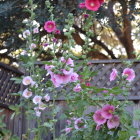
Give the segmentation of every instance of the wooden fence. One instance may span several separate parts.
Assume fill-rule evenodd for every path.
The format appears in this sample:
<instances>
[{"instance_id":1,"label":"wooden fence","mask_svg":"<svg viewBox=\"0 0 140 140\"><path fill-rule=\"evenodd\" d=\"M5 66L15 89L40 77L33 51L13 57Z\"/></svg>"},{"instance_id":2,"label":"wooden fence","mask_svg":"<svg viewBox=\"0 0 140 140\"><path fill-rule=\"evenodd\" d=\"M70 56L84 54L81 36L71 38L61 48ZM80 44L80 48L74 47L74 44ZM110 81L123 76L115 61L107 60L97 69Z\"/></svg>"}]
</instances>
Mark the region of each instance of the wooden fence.
<instances>
[{"instance_id":1,"label":"wooden fence","mask_svg":"<svg viewBox=\"0 0 140 140\"><path fill-rule=\"evenodd\" d=\"M12 104L18 103L19 101L20 100L15 97L11 97L10 92L15 92L19 90L20 86L20 85L15 84L12 80L12 85L6 86L4 85L8 83L8 82L11 83L7 78L19 76L21 76L23 73L0 63L0 82L2 86L1 85L0 91L1 99L3 99L1 103L0 101L1 107L1 108L5 108L4 114L6 114L5 123L6 121L7 128L11 130L13 134L15 134L19 136L21 140L25 140L22 138L22 134L26 134L25 133L27 129L27 123L24 112L23 110L20 115L11 120L10 117L13 112L9 109L8 108L9 103ZM120 72L122 72L125 67L126 69L126 67L122 62L121 60L98 60L94 61L91 61L91 63L89 66L90 70L98 72L96 76L95 75L91 81L92 86L103 87L110 88L115 86L115 81L111 82L109 82L109 76L113 68L115 68ZM129 101L134 102L134 106L128 106L127 109L133 116L133 111L137 109L140 109L140 102L139 104L140 98L140 61L129 60L129 61L133 61L133 65L131 66L134 70L136 74L136 78L135 79L132 83L132 87L129 94ZM56 135L59 136L60 134L62 129L65 128L65 121L58 121L56 125ZM61 110L65 110L66 106L65 100L63 97L57 100L57 104L63 109ZM42 135L42 140L51 140L53 139L51 134L50 133L47 137L43 136ZM140 121L134 121L133 123L134 127L139 128L140 128ZM30 121L30 128L32 129L33 127L37 125L35 121L33 120L34 121ZM117 100L123 100L123 97L119 96ZM42 119L44 122L46 118L42 114ZM33 139L33 134L31 134L30 139L31 140ZM92 107L86 112L90 112L93 108ZM62 112L59 112L57 116L58 118ZM38 65L42 66L42 64L38 62Z\"/></svg>"}]
</instances>

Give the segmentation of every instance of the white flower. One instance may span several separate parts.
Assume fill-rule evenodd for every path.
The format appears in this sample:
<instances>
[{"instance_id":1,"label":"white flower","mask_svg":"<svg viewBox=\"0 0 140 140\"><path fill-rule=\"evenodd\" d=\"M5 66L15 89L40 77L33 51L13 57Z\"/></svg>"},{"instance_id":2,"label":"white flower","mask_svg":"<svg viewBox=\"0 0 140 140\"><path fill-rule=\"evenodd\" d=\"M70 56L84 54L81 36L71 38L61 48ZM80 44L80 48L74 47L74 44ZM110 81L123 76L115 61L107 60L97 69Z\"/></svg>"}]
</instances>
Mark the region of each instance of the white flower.
<instances>
[{"instance_id":1,"label":"white flower","mask_svg":"<svg viewBox=\"0 0 140 140\"><path fill-rule=\"evenodd\" d=\"M39 109L41 110L45 110L46 109L46 105L42 102L40 102L39 105Z\"/></svg>"},{"instance_id":2,"label":"white flower","mask_svg":"<svg viewBox=\"0 0 140 140\"><path fill-rule=\"evenodd\" d=\"M29 30L25 30L23 33L23 38L25 38L26 39L29 35L30 37L30 33L31 34Z\"/></svg>"},{"instance_id":3,"label":"white flower","mask_svg":"<svg viewBox=\"0 0 140 140\"><path fill-rule=\"evenodd\" d=\"M39 33L39 28L37 27L33 29L33 32L34 34Z\"/></svg>"},{"instance_id":4,"label":"white flower","mask_svg":"<svg viewBox=\"0 0 140 140\"><path fill-rule=\"evenodd\" d=\"M32 43L31 44L29 47L31 49L35 49L36 48L36 44Z\"/></svg>"},{"instance_id":5,"label":"white flower","mask_svg":"<svg viewBox=\"0 0 140 140\"><path fill-rule=\"evenodd\" d=\"M35 104L39 104L41 101L42 97L37 95L33 98L33 103Z\"/></svg>"},{"instance_id":6,"label":"white flower","mask_svg":"<svg viewBox=\"0 0 140 140\"><path fill-rule=\"evenodd\" d=\"M39 111L37 111L35 112L37 117L40 117L41 116L41 112Z\"/></svg>"},{"instance_id":7,"label":"white flower","mask_svg":"<svg viewBox=\"0 0 140 140\"><path fill-rule=\"evenodd\" d=\"M26 88L23 92L22 96L26 98L27 99L31 97L32 96L32 92L27 89Z\"/></svg>"}]
</instances>

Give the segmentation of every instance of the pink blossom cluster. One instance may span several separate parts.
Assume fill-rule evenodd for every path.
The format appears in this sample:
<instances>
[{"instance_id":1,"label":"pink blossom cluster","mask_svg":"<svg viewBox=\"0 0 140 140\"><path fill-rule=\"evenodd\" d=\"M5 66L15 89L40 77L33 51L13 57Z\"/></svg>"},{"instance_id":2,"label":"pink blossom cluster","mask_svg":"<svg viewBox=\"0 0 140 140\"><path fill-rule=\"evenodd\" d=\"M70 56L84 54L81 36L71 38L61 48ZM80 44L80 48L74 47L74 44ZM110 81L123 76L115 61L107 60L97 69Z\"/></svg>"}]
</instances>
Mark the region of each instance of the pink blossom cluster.
<instances>
[{"instance_id":1,"label":"pink blossom cluster","mask_svg":"<svg viewBox=\"0 0 140 140\"><path fill-rule=\"evenodd\" d=\"M116 108L112 105L106 104L108 105L104 105L102 109L96 111L94 115L93 114L93 118L97 125L96 128L96 130L99 130L102 126L103 125L106 123L108 128L110 129L117 128L119 126L120 122L120 120L118 116L116 115L114 115L115 109Z\"/></svg>"},{"instance_id":2,"label":"pink blossom cluster","mask_svg":"<svg viewBox=\"0 0 140 140\"><path fill-rule=\"evenodd\" d=\"M86 128L86 126L85 119L81 118L71 118L73 119L69 120L66 121L68 126L69 127L65 128L65 131L67 134L71 132L72 130L73 129L80 130L84 128Z\"/></svg>"},{"instance_id":3,"label":"pink blossom cluster","mask_svg":"<svg viewBox=\"0 0 140 140\"><path fill-rule=\"evenodd\" d=\"M54 32L54 34L60 34L61 33L59 29L56 28L56 24L55 21L46 21L44 27L45 30L49 33Z\"/></svg>"},{"instance_id":4,"label":"pink blossom cluster","mask_svg":"<svg viewBox=\"0 0 140 140\"><path fill-rule=\"evenodd\" d=\"M87 8L88 10L97 11L104 2L104 0L85 0L85 2L79 4L79 8L84 9L82 8Z\"/></svg>"},{"instance_id":5,"label":"pink blossom cluster","mask_svg":"<svg viewBox=\"0 0 140 140\"><path fill-rule=\"evenodd\" d=\"M129 68L125 68L123 71L122 76L124 77L125 76L127 81L131 82L132 81L133 81L135 77L135 73L133 69ZM110 75L110 81L111 81L115 80L118 74L117 70L115 69L113 69Z\"/></svg>"},{"instance_id":6,"label":"pink blossom cluster","mask_svg":"<svg viewBox=\"0 0 140 140\"><path fill-rule=\"evenodd\" d=\"M73 71L74 64L72 59L70 58L67 59L67 60L63 57L61 57L60 62L67 67L68 65L70 68L71 69L67 70L64 68L63 68L59 70L60 72L60 74L56 74L51 70L55 69L55 66L51 65L45 65L45 68L51 76L51 80L53 83L55 87L59 87L64 84L66 84L70 82L76 82L78 79L78 75L77 73Z\"/></svg>"}]
</instances>

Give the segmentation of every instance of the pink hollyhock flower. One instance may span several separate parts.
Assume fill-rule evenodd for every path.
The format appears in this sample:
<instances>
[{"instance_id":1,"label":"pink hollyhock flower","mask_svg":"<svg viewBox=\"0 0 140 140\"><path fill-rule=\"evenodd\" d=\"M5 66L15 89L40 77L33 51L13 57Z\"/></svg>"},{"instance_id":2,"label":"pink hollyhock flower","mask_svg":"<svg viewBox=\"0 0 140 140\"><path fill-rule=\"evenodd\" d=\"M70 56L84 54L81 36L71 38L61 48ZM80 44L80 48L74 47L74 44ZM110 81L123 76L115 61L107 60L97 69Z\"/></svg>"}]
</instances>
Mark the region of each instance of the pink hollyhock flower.
<instances>
[{"instance_id":1,"label":"pink hollyhock flower","mask_svg":"<svg viewBox=\"0 0 140 140\"><path fill-rule=\"evenodd\" d=\"M39 104L41 102L42 98L41 96L36 95L33 99L33 103L35 104Z\"/></svg>"},{"instance_id":2,"label":"pink hollyhock flower","mask_svg":"<svg viewBox=\"0 0 140 140\"><path fill-rule=\"evenodd\" d=\"M78 84L72 89L76 92L80 92L82 88L81 88L80 84Z\"/></svg>"},{"instance_id":3,"label":"pink hollyhock flower","mask_svg":"<svg viewBox=\"0 0 140 140\"><path fill-rule=\"evenodd\" d=\"M99 0L100 4L103 4L104 2L104 0Z\"/></svg>"},{"instance_id":4,"label":"pink hollyhock flower","mask_svg":"<svg viewBox=\"0 0 140 140\"><path fill-rule=\"evenodd\" d=\"M82 8L86 8L84 1L83 3L81 3L79 4L79 8L84 9Z\"/></svg>"},{"instance_id":5,"label":"pink hollyhock flower","mask_svg":"<svg viewBox=\"0 0 140 140\"><path fill-rule=\"evenodd\" d=\"M40 32L39 31L38 27L37 27L33 29L33 33L35 34Z\"/></svg>"},{"instance_id":6,"label":"pink hollyhock flower","mask_svg":"<svg viewBox=\"0 0 140 140\"><path fill-rule=\"evenodd\" d=\"M61 34L60 30L58 29L57 29L53 32L56 34Z\"/></svg>"},{"instance_id":7,"label":"pink hollyhock flower","mask_svg":"<svg viewBox=\"0 0 140 140\"><path fill-rule=\"evenodd\" d=\"M60 60L61 62L66 63L66 61L64 57L61 57Z\"/></svg>"},{"instance_id":8,"label":"pink hollyhock flower","mask_svg":"<svg viewBox=\"0 0 140 140\"><path fill-rule=\"evenodd\" d=\"M27 99L31 97L32 96L32 92L27 89L26 88L23 92L22 96L26 98Z\"/></svg>"},{"instance_id":9,"label":"pink hollyhock flower","mask_svg":"<svg viewBox=\"0 0 140 140\"><path fill-rule=\"evenodd\" d=\"M139 131L138 129L137 134L140 139L140 130Z\"/></svg>"},{"instance_id":10,"label":"pink hollyhock flower","mask_svg":"<svg viewBox=\"0 0 140 140\"><path fill-rule=\"evenodd\" d=\"M22 81L23 85L30 85L33 81L31 77L29 76L25 76L27 77L24 77Z\"/></svg>"},{"instance_id":11,"label":"pink hollyhock flower","mask_svg":"<svg viewBox=\"0 0 140 140\"><path fill-rule=\"evenodd\" d=\"M39 117L41 116L41 112L38 110L39 111L35 111L36 116Z\"/></svg>"},{"instance_id":12,"label":"pink hollyhock flower","mask_svg":"<svg viewBox=\"0 0 140 140\"><path fill-rule=\"evenodd\" d=\"M85 81L82 79L82 75L79 75L78 80L80 80L80 83L83 83Z\"/></svg>"},{"instance_id":13,"label":"pink hollyhock flower","mask_svg":"<svg viewBox=\"0 0 140 140\"><path fill-rule=\"evenodd\" d=\"M71 125L71 121L70 120L66 120L67 124L70 125Z\"/></svg>"},{"instance_id":14,"label":"pink hollyhock flower","mask_svg":"<svg viewBox=\"0 0 140 140\"><path fill-rule=\"evenodd\" d=\"M111 119L113 116L114 110L115 112L115 107L111 105L107 105L109 104L105 105L102 109L102 113L101 113L104 118L107 119Z\"/></svg>"},{"instance_id":15,"label":"pink hollyhock flower","mask_svg":"<svg viewBox=\"0 0 140 140\"><path fill-rule=\"evenodd\" d=\"M74 125L75 129L87 128L86 127L84 119L80 118L79 118L75 120Z\"/></svg>"},{"instance_id":16,"label":"pink hollyhock flower","mask_svg":"<svg viewBox=\"0 0 140 140\"><path fill-rule=\"evenodd\" d=\"M72 129L73 128L65 128L65 132L68 133L70 133Z\"/></svg>"},{"instance_id":17,"label":"pink hollyhock flower","mask_svg":"<svg viewBox=\"0 0 140 140\"><path fill-rule=\"evenodd\" d=\"M73 72L73 68L69 68L71 69L68 71L64 69L62 70L64 75L71 75Z\"/></svg>"},{"instance_id":18,"label":"pink hollyhock flower","mask_svg":"<svg viewBox=\"0 0 140 140\"><path fill-rule=\"evenodd\" d=\"M88 18L89 16L89 14L84 14L84 16L83 14L84 18Z\"/></svg>"},{"instance_id":19,"label":"pink hollyhock flower","mask_svg":"<svg viewBox=\"0 0 140 140\"><path fill-rule=\"evenodd\" d=\"M120 120L118 116L116 115L115 114L112 118L107 121L107 125L109 129L117 128L119 126L120 122Z\"/></svg>"},{"instance_id":20,"label":"pink hollyhock flower","mask_svg":"<svg viewBox=\"0 0 140 140\"><path fill-rule=\"evenodd\" d=\"M50 75L52 72L51 70L55 67L52 65L47 65L46 63L45 67L45 71L46 69Z\"/></svg>"},{"instance_id":21,"label":"pink hollyhock flower","mask_svg":"<svg viewBox=\"0 0 140 140\"><path fill-rule=\"evenodd\" d=\"M106 121L106 120L102 115L102 110L97 110L93 116L94 121L98 124L96 125L101 125L105 123Z\"/></svg>"},{"instance_id":22,"label":"pink hollyhock flower","mask_svg":"<svg viewBox=\"0 0 140 140\"><path fill-rule=\"evenodd\" d=\"M70 58L69 57L67 61L63 56L62 58L61 56L60 61L67 64L68 65L72 66L73 68L74 64L73 60Z\"/></svg>"},{"instance_id":23,"label":"pink hollyhock flower","mask_svg":"<svg viewBox=\"0 0 140 140\"><path fill-rule=\"evenodd\" d=\"M99 0L85 0L85 5L88 10L97 11L99 8L101 4L100 4Z\"/></svg>"},{"instance_id":24,"label":"pink hollyhock flower","mask_svg":"<svg viewBox=\"0 0 140 140\"><path fill-rule=\"evenodd\" d=\"M45 110L46 109L46 105L42 102L40 102L39 105L39 109L41 110Z\"/></svg>"},{"instance_id":25,"label":"pink hollyhock flower","mask_svg":"<svg viewBox=\"0 0 140 140\"><path fill-rule=\"evenodd\" d=\"M31 49L35 49L37 47L36 44L32 43L31 44L29 47Z\"/></svg>"},{"instance_id":26,"label":"pink hollyhock flower","mask_svg":"<svg viewBox=\"0 0 140 140\"><path fill-rule=\"evenodd\" d=\"M71 74L71 82L76 82L78 79L79 75L78 74L74 72L74 73Z\"/></svg>"},{"instance_id":27,"label":"pink hollyhock flower","mask_svg":"<svg viewBox=\"0 0 140 140\"><path fill-rule=\"evenodd\" d=\"M66 63L68 65L72 66L73 68L74 64L74 63L72 59L70 58L69 57Z\"/></svg>"},{"instance_id":28,"label":"pink hollyhock flower","mask_svg":"<svg viewBox=\"0 0 140 140\"><path fill-rule=\"evenodd\" d=\"M44 29L49 33L50 33L56 30L56 25L54 21L47 21L46 23L45 21Z\"/></svg>"},{"instance_id":29,"label":"pink hollyhock flower","mask_svg":"<svg viewBox=\"0 0 140 140\"><path fill-rule=\"evenodd\" d=\"M27 53L26 49L25 51L24 49L21 53L21 55L26 55Z\"/></svg>"},{"instance_id":30,"label":"pink hollyhock flower","mask_svg":"<svg viewBox=\"0 0 140 140\"><path fill-rule=\"evenodd\" d=\"M38 85L34 80L31 84L31 87L35 86L37 89Z\"/></svg>"},{"instance_id":31,"label":"pink hollyhock flower","mask_svg":"<svg viewBox=\"0 0 140 140\"><path fill-rule=\"evenodd\" d=\"M92 85L88 82L86 84L86 86L90 87L88 86Z\"/></svg>"},{"instance_id":32,"label":"pink hollyhock flower","mask_svg":"<svg viewBox=\"0 0 140 140\"><path fill-rule=\"evenodd\" d=\"M45 101L48 102L50 101L50 97L47 93L44 97Z\"/></svg>"},{"instance_id":33,"label":"pink hollyhock flower","mask_svg":"<svg viewBox=\"0 0 140 140\"><path fill-rule=\"evenodd\" d=\"M118 73L116 69L113 69L111 74L110 75L110 81L112 81L116 79L117 75L117 73Z\"/></svg>"},{"instance_id":34,"label":"pink hollyhock flower","mask_svg":"<svg viewBox=\"0 0 140 140\"><path fill-rule=\"evenodd\" d=\"M23 33L23 38L25 38L26 39L29 35L30 37L30 33L31 34L29 30L25 30Z\"/></svg>"},{"instance_id":35,"label":"pink hollyhock flower","mask_svg":"<svg viewBox=\"0 0 140 140\"><path fill-rule=\"evenodd\" d=\"M101 125L97 125L96 128L97 131L101 129Z\"/></svg>"},{"instance_id":36,"label":"pink hollyhock flower","mask_svg":"<svg viewBox=\"0 0 140 140\"><path fill-rule=\"evenodd\" d=\"M108 90L103 90L103 93L108 93Z\"/></svg>"},{"instance_id":37,"label":"pink hollyhock flower","mask_svg":"<svg viewBox=\"0 0 140 140\"><path fill-rule=\"evenodd\" d=\"M130 81L129 82L133 81L135 77L135 73L133 69L129 68L125 68L123 71L123 75L122 73L123 76L127 76L126 80Z\"/></svg>"},{"instance_id":38,"label":"pink hollyhock flower","mask_svg":"<svg viewBox=\"0 0 140 140\"><path fill-rule=\"evenodd\" d=\"M66 83L70 82L71 78L71 75L64 75L56 74L52 73L51 76L51 80L55 86L56 87L58 87L62 84L68 84Z\"/></svg>"}]
</instances>

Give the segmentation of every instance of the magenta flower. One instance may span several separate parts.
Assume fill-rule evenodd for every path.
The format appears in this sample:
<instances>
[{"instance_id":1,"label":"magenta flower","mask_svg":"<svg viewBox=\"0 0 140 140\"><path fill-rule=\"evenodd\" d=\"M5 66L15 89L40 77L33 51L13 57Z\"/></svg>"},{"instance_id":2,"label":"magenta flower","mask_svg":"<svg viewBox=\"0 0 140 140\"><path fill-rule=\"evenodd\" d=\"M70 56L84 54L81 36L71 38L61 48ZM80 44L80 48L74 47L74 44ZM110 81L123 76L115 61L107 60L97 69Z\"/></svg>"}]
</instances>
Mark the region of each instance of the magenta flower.
<instances>
[{"instance_id":1,"label":"magenta flower","mask_svg":"<svg viewBox=\"0 0 140 140\"><path fill-rule=\"evenodd\" d=\"M86 8L84 1L83 3L81 3L79 4L79 8L84 9L82 8Z\"/></svg>"},{"instance_id":2,"label":"magenta flower","mask_svg":"<svg viewBox=\"0 0 140 140\"><path fill-rule=\"evenodd\" d=\"M76 92L80 92L82 88L81 88L80 84L78 84L72 89Z\"/></svg>"},{"instance_id":3,"label":"magenta flower","mask_svg":"<svg viewBox=\"0 0 140 140\"><path fill-rule=\"evenodd\" d=\"M53 32L56 34L61 34L60 30L58 29L57 29Z\"/></svg>"},{"instance_id":4,"label":"magenta flower","mask_svg":"<svg viewBox=\"0 0 140 140\"><path fill-rule=\"evenodd\" d=\"M75 129L87 128L86 127L84 119L80 118L79 118L75 120L74 125Z\"/></svg>"},{"instance_id":5,"label":"magenta flower","mask_svg":"<svg viewBox=\"0 0 140 140\"><path fill-rule=\"evenodd\" d=\"M109 129L117 128L119 126L120 122L120 120L118 116L116 115L115 114L112 118L107 121L107 125Z\"/></svg>"},{"instance_id":6,"label":"magenta flower","mask_svg":"<svg viewBox=\"0 0 140 140\"><path fill-rule=\"evenodd\" d=\"M71 82L76 82L78 79L79 75L78 74L74 72L74 73L71 74Z\"/></svg>"},{"instance_id":7,"label":"magenta flower","mask_svg":"<svg viewBox=\"0 0 140 140\"><path fill-rule=\"evenodd\" d=\"M105 105L102 109L102 113L101 111L102 116L106 119L111 119L113 116L114 110L115 112L115 107L111 105L107 105L109 104Z\"/></svg>"},{"instance_id":8,"label":"magenta flower","mask_svg":"<svg viewBox=\"0 0 140 140\"><path fill-rule=\"evenodd\" d=\"M44 29L49 33L50 33L56 30L56 25L54 21L47 21L46 23L45 21Z\"/></svg>"},{"instance_id":9,"label":"magenta flower","mask_svg":"<svg viewBox=\"0 0 140 140\"><path fill-rule=\"evenodd\" d=\"M100 4L99 0L85 0L85 5L88 10L97 11L100 7L101 4Z\"/></svg>"},{"instance_id":10,"label":"magenta flower","mask_svg":"<svg viewBox=\"0 0 140 140\"><path fill-rule=\"evenodd\" d=\"M89 14L84 14L84 16L83 14L84 18L88 18L89 16Z\"/></svg>"},{"instance_id":11,"label":"magenta flower","mask_svg":"<svg viewBox=\"0 0 140 140\"><path fill-rule=\"evenodd\" d=\"M102 115L102 110L97 110L93 116L94 121L98 124L96 125L101 125L105 123L106 121L106 120Z\"/></svg>"},{"instance_id":12,"label":"magenta flower","mask_svg":"<svg viewBox=\"0 0 140 140\"><path fill-rule=\"evenodd\" d=\"M113 69L111 74L110 75L110 81L112 81L116 79L117 75L117 73L118 73L116 69Z\"/></svg>"},{"instance_id":13,"label":"magenta flower","mask_svg":"<svg viewBox=\"0 0 140 140\"><path fill-rule=\"evenodd\" d=\"M90 87L92 85L88 82L87 81L86 86Z\"/></svg>"},{"instance_id":14,"label":"magenta flower","mask_svg":"<svg viewBox=\"0 0 140 140\"><path fill-rule=\"evenodd\" d=\"M27 89L26 88L23 92L22 96L27 99L31 97L32 96L32 92Z\"/></svg>"},{"instance_id":15,"label":"magenta flower","mask_svg":"<svg viewBox=\"0 0 140 140\"><path fill-rule=\"evenodd\" d=\"M133 69L129 68L125 68L123 71L123 74L121 75L128 77L125 79L129 81L129 82L133 81L135 77L135 73Z\"/></svg>"},{"instance_id":16,"label":"magenta flower","mask_svg":"<svg viewBox=\"0 0 140 140\"><path fill-rule=\"evenodd\" d=\"M99 0L100 4L103 4L104 2L104 0Z\"/></svg>"},{"instance_id":17,"label":"magenta flower","mask_svg":"<svg viewBox=\"0 0 140 140\"><path fill-rule=\"evenodd\" d=\"M65 131L67 134L71 132L72 128L65 128Z\"/></svg>"}]
</instances>

